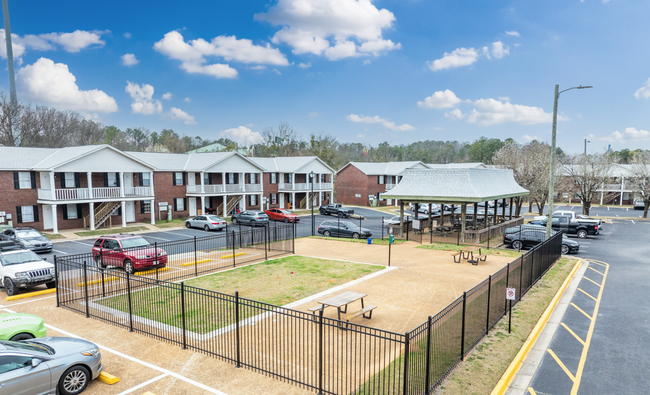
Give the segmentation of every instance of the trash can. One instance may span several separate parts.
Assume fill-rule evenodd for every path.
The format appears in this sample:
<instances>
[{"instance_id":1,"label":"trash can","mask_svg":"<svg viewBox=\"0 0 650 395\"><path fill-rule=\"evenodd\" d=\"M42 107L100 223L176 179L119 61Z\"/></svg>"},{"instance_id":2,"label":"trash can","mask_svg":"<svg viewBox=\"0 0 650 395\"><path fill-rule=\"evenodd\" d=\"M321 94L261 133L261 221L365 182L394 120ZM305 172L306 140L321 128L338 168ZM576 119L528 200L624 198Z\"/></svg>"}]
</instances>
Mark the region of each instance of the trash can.
<instances>
[{"instance_id":1,"label":"trash can","mask_svg":"<svg viewBox=\"0 0 650 395\"><path fill-rule=\"evenodd\" d=\"M368 245L372 244L372 239L370 238L367 239L367 244L370 244Z\"/></svg>"},{"instance_id":2,"label":"trash can","mask_svg":"<svg viewBox=\"0 0 650 395\"><path fill-rule=\"evenodd\" d=\"M394 236L391 234L389 237L389 244L393 244L394 242Z\"/></svg>"}]
</instances>

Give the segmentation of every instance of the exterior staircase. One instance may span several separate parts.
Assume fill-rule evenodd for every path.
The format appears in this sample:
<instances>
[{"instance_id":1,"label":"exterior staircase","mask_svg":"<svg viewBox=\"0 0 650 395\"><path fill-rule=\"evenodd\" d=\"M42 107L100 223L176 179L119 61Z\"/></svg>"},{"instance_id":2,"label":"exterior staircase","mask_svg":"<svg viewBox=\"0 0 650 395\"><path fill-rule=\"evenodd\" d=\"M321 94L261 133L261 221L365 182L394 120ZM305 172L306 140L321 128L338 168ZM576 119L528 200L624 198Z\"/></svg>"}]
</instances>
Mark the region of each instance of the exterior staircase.
<instances>
[{"instance_id":1,"label":"exterior staircase","mask_svg":"<svg viewBox=\"0 0 650 395\"><path fill-rule=\"evenodd\" d=\"M307 203L309 198L311 197L312 202L312 206L316 207L318 194L320 192L313 192L315 193L308 192L304 198L300 201L299 208L302 209L307 209Z\"/></svg>"},{"instance_id":2,"label":"exterior staircase","mask_svg":"<svg viewBox=\"0 0 650 395\"><path fill-rule=\"evenodd\" d=\"M217 214L221 217L225 217L231 215L232 212L234 208L238 205L241 200L242 196L241 195L238 195L234 196L228 196L226 211L226 213L223 213L219 214L219 209ZM220 208L224 207L220 204Z\"/></svg>"},{"instance_id":3,"label":"exterior staircase","mask_svg":"<svg viewBox=\"0 0 650 395\"><path fill-rule=\"evenodd\" d=\"M105 202L95 207L94 212L94 228L96 229L104 223L116 211L121 207L121 202L114 202ZM90 215L84 216L84 227L90 227Z\"/></svg>"},{"instance_id":4,"label":"exterior staircase","mask_svg":"<svg viewBox=\"0 0 650 395\"><path fill-rule=\"evenodd\" d=\"M610 204L615 202L620 196L620 192L610 192L606 194L605 194L603 198L602 204Z\"/></svg>"}]
</instances>

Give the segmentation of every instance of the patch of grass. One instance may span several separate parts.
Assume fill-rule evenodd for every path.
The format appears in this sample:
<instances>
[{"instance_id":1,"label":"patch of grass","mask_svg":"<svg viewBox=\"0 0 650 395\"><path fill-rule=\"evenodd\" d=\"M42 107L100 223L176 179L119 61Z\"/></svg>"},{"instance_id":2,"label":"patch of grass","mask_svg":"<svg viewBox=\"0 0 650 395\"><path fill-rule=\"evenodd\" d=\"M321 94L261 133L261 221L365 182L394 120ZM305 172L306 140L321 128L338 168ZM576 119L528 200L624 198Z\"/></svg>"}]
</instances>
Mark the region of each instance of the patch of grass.
<instances>
[{"instance_id":1,"label":"patch of grass","mask_svg":"<svg viewBox=\"0 0 650 395\"><path fill-rule=\"evenodd\" d=\"M197 278L185 281L185 285L232 295L238 291L241 298L263 302L275 305L283 305L348 282L383 269L383 266L358 264L333 260L291 256ZM210 298L197 290L186 294L185 308L187 329L194 332L206 333L235 323L234 303L223 301L230 298ZM180 290L167 287L157 287L132 293L132 314L181 328L182 324L180 304L181 300ZM127 294L97 301L96 303L122 311L128 312ZM260 309L246 308L243 304L240 310L240 320L260 313Z\"/></svg>"},{"instance_id":2,"label":"patch of grass","mask_svg":"<svg viewBox=\"0 0 650 395\"><path fill-rule=\"evenodd\" d=\"M546 274L538 283L533 286L517 305L513 308L512 333L508 334L508 317L504 316L493 328L490 332L458 366L436 393L463 394L485 394L491 392L528 337L533 328L566 278L578 261L574 259L561 258Z\"/></svg>"},{"instance_id":3,"label":"patch of grass","mask_svg":"<svg viewBox=\"0 0 650 395\"><path fill-rule=\"evenodd\" d=\"M104 229L92 231L75 232L76 235L81 236L92 236L108 234L125 233L140 231L148 229L141 226L136 227L114 228L108 229Z\"/></svg>"},{"instance_id":4,"label":"patch of grass","mask_svg":"<svg viewBox=\"0 0 650 395\"><path fill-rule=\"evenodd\" d=\"M339 241L348 242L367 244L367 239L360 239L344 238L330 237L312 236L308 236L311 238L323 240ZM382 239L378 239L372 238L372 244L383 245L388 245L389 243L388 238ZM403 243L407 241L407 240L398 239L394 239L393 244Z\"/></svg>"},{"instance_id":5,"label":"patch of grass","mask_svg":"<svg viewBox=\"0 0 650 395\"><path fill-rule=\"evenodd\" d=\"M443 243L433 243L433 244L417 246L416 248L429 249L447 251L458 251L464 248L466 248L469 246ZM498 256L517 257L521 256L523 252L508 249L492 248L488 249L483 246L481 252L485 254Z\"/></svg>"},{"instance_id":6,"label":"patch of grass","mask_svg":"<svg viewBox=\"0 0 650 395\"><path fill-rule=\"evenodd\" d=\"M58 234L42 233L45 237L51 240L60 239L65 238L65 236Z\"/></svg>"}]
</instances>

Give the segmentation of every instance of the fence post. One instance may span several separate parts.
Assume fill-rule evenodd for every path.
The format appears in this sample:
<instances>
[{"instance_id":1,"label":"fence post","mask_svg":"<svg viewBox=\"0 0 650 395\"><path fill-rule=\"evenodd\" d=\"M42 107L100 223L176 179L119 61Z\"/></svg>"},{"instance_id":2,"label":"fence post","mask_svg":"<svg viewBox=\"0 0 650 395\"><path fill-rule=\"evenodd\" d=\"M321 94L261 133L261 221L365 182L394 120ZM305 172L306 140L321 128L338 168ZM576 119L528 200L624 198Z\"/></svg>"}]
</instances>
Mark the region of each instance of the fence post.
<instances>
[{"instance_id":1,"label":"fence post","mask_svg":"<svg viewBox=\"0 0 650 395\"><path fill-rule=\"evenodd\" d=\"M181 282L181 300L182 318L183 340L183 349L187 349L186 332L186 322L185 301L185 297L184 282Z\"/></svg>"},{"instance_id":2,"label":"fence post","mask_svg":"<svg viewBox=\"0 0 650 395\"><path fill-rule=\"evenodd\" d=\"M409 365L408 363L409 359L410 333L411 332L406 332L405 335L405 341L404 364L404 372L403 377L404 375L403 384L403 394L407 395L408 389L408 369Z\"/></svg>"},{"instance_id":3,"label":"fence post","mask_svg":"<svg viewBox=\"0 0 650 395\"><path fill-rule=\"evenodd\" d=\"M487 241L487 248L489 251L490 247L491 229L491 225L488 219L488 224ZM495 208L495 213L496 211L496 206Z\"/></svg>"},{"instance_id":4,"label":"fence post","mask_svg":"<svg viewBox=\"0 0 650 395\"><path fill-rule=\"evenodd\" d=\"M60 308L60 297L59 293L58 264L57 257L58 256L54 255L54 260L55 278L56 298L56 306Z\"/></svg>"},{"instance_id":5,"label":"fence post","mask_svg":"<svg viewBox=\"0 0 650 395\"><path fill-rule=\"evenodd\" d=\"M197 238L198 237L194 236L194 248L195 270L195 276L199 275L198 274L198 270L197 265L198 267L197 250Z\"/></svg>"},{"instance_id":6,"label":"fence post","mask_svg":"<svg viewBox=\"0 0 650 395\"><path fill-rule=\"evenodd\" d=\"M241 368L240 357L240 325L239 320L240 322L239 305L240 305L239 300L239 296L238 291L235 291L235 310L236 332L236 368Z\"/></svg>"},{"instance_id":7,"label":"fence post","mask_svg":"<svg viewBox=\"0 0 650 395\"><path fill-rule=\"evenodd\" d=\"M236 267L235 252L235 232L234 229L232 234L233 240L232 253L233 257L233 267ZM241 232L240 234L240 243L241 241Z\"/></svg>"},{"instance_id":8,"label":"fence post","mask_svg":"<svg viewBox=\"0 0 650 395\"><path fill-rule=\"evenodd\" d=\"M466 292L464 292L463 295L463 302L462 323L461 344L461 360L464 360L464 351L465 333L466 303Z\"/></svg>"},{"instance_id":9,"label":"fence post","mask_svg":"<svg viewBox=\"0 0 650 395\"><path fill-rule=\"evenodd\" d=\"M506 285L506 288L510 287L509 286L509 277L510 265L510 261L507 265ZM507 311L507 307L508 301L506 298L504 309L504 311Z\"/></svg>"},{"instance_id":10,"label":"fence post","mask_svg":"<svg viewBox=\"0 0 650 395\"><path fill-rule=\"evenodd\" d=\"M157 242L154 242L154 259L156 274L156 280L158 280L158 265L159 261L157 249Z\"/></svg>"},{"instance_id":11,"label":"fence post","mask_svg":"<svg viewBox=\"0 0 650 395\"><path fill-rule=\"evenodd\" d=\"M292 253L295 254L295 245L296 227L296 223L294 220L293 225L292 243Z\"/></svg>"},{"instance_id":12,"label":"fence post","mask_svg":"<svg viewBox=\"0 0 650 395\"><path fill-rule=\"evenodd\" d=\"M382 230L382 241L384 237L384 218L382 215L381 219L382 218L381 226Z\"/></svg>"},{"instance_id":13,"label":"fence post","mask_svg":"<svg viewBox=\"0 0 650 395\"><path fill-rule=\"evenodd\" d=\"M432 318L430 315L428 318L427 337L426 360L426 366L425 375L426 373L425 382L425 389L424 394L429 394L430 382L430 366L431 338L431 332Z\"/></svg>"},{"instance_id":14,"label":"fence post","mask_svg":"<svg viewBox=\"0 0 650 395\"><path fill-rule=\"evenodd\" d=\"M489 275L488 282L488 287L487 308L487 313L486 328L486 332L485 330L486 336L489 332L490 320L490 312L491 292L491 281L492 275Z\"/></svg>"},{"instance_id":15,"label":"fence post","mask_svg":"<svg viewBox=\"0 0 650 395\"><path fill-rule=\"evenodd\" d=\"M128 306L129 312L129 331L133 333L133 327L132 306L131 294L130 281L130 274L126 271L127 285Z\"/></svg>"},{"instance_id":16,"label":"fence post","mask_svg":"<svg viewBox=\"0 0 650 395\"><path fill-rule=\"evenodd\" d=\"M519 293L519 297L518 301L520 301L522 296L523 290L523 273L524 255L523 255L521 256L520 257L520 276L519 287L520 291Z\"/></svg>"},{"instance_id":17,"label":"fence post","mask_svg":"<svg viewBox=\"0 0 650 395\"><path fill-rule=\"evenodd\" d=\"M537 248L532 250L531 257L530 282L528 289L531 287L532 287L533 281L533 276L535 259L535 255L537 251Z\"/></svg>"},{"instance_id":18,"label":"fence post","mask_svg":"<svg viewBox=\"0 0 650 395\"><path fill-rule=\"evenodd\" d=\"M85 295L84 294L86 309L86 318L89 318L89 306L88 289L87 268L87 262L85 259L83 262L84 281L84 285Z\"/></svg>"},{"instance_id":19,"label":"fence post","mask_svg":"<svg viewBox=\"0 0 650 395\"><path fill-rule=\"evenodd\" d=\"M318 386L319 391L318 394L321 395L324 393L323 388L323 312L323 308L319 310L319 339L318 337L319 345L318 370L319 383Z\"/></svg>"},{"instance_id":20,"label":"fence post","mask_svg":"<svg viewBox=\"0 0 650 395\"><path fill-rule=\"evenodd\" d=\"M102 288L102 297L105 297L105 274L103 270L101 270Z\"/></svg>"},{"instance_id":21,"label":"fence post","mask_svg":"<svg viewBox=\"0 0 650 395\"><path fill-rule=\"evenodd\" d=\"M390 238L391 237L389 234L389 246L388 263L388 267L390 267L391 261L391 248L392 244Z\"/></svg>"},{"instance_id":22,"label":"fence post","mask_svg":"<svg viewBox=\"0 0 650 395\"><path fill-rule=\"evenodd\" d=\"M265 260L268 260L267 239L267 233L265 229L264 234L264 244L265 256Z\"/></svg>"}]
</instances>

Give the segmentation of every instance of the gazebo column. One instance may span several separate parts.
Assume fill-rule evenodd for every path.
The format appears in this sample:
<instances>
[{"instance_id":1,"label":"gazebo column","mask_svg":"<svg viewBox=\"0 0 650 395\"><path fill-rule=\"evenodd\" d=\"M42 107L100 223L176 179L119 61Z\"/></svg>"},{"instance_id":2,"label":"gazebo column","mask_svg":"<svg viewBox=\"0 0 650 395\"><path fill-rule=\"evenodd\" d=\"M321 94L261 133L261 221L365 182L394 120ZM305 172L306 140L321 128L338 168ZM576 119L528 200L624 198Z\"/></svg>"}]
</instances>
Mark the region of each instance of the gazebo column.
<instances>
[{"instance_id":1,"label":"gazebo column","mask_svg":"<svg viewBox=\"0 0 650 395\"><path fill-rule=\"evenodd\" d=\"M419 206L419 204L417 203L415 203L415 208L414 219L417 220L418 220Z\"/></svg>"},{"instance_id":2,"label":"gazebo column","mask_svg":"<svg viewBox=\"0 0 650 395\"><path fill-rule=\"evenodd\" d=\"M400 229L399 236L401 237L403 234L404 213L404 204L401 200L400 202Z\"/></svg>"},{"instance_id":3,"label":"gazebo column","mask_svg":"<svg viewBox=\"0 0 650 395\"><path fill-rule=\"evenodd\" d=\"M431 231L433 227L432 224L432 205L430 202L429 207L428 213L429 215L429 231Z\"/></svg>"},{"instance_id":4,"label":"gazebo column","mask_svg":"<svg viewBox=\"0 0 650 395\"><path fill-rule=\"evenodd\" d=\"M488 215L488 201L486 201L484 205L484 209L485 215L484 214L485 222L485 227L488 227L489 222Z\"/></svg>"},{"instance_id":5,"label":"gazebo column","mask_svg":"<svg viewBox=\"0 0 650 395\"><path fill-rule=\"evenodd\" d=\"M473 214L473 225L475 230L477 230L477 226L478 208L478 203L474 203L473 206Z\"/></svg>"},{"instance_id":6,"label":"gazebo column","mask_svg":"<svg viewBox=\"0 0 650 395\"><path fill-rule=\"evenodd\" d=\"M511 196L509 203L509 220L512 220L513 201L513 199Z\"/></svg>"},{"instance_id":7,"label":"gazebo column","mask_svg":"<svg viewBox=\"0 0 650 395\"><path fill-rule=\"evenodd\" d=\"M467 206L464 202L461 207L461 242L465 242L466 219L466 210Z\"/></svg>"},{"instance_id":8,"label":"gazebo column","mask_svg":"<svg viewBox=\"0 0 650 395\"><path fill-rule=\"evenodd\" d=\"M506 203L506 198L502 199L502 221L505 221L505 215L506 207L505 209Z\"/></svg>"}]
</instances>

